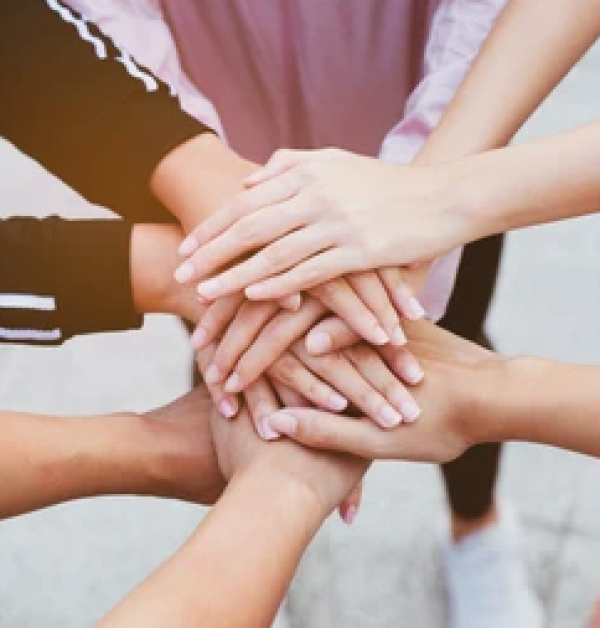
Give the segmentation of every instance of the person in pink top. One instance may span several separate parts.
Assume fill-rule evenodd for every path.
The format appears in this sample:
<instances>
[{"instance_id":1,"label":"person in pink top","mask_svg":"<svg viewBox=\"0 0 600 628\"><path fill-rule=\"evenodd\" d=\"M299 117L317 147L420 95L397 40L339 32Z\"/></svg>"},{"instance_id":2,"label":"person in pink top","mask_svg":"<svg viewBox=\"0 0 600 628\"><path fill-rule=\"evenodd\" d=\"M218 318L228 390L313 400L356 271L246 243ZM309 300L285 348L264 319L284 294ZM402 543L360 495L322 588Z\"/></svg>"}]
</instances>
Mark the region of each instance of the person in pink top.
<instances>
[{"instance_id":1,"label":"person in pink top","mask_svg":"<svg viewBox=\"0 0 600 628\"><path fill-rule=\"evenodd\" d=\"M493 147L484 133L431 145L426 141L448 105L505 4L505 0L332 0L328 2L283 0L275 4L266 0L69 0L69 4L101 28L123 51L123 63L130 56L173 87L184 109L205 124L245 160L262 163L278 148L318 148L332 146L402 164L442 162ZM450 625L454 628L491 625L489 613L496 616L494 626L541 626L539 605L527 583L525 569L504 516L495 505L494 490L500 450L498 444L476 446L458 461L443 467L451 510L448 536L444 541L444 563L450 591ZM501 252L500 236L468 246L461 262L458 250L433 263L420 299L430 316L452 331L486 345L483 327ZM506 595L500 601L494 592L501 585ZM479 567L473 578L469 572L475 562ZM456 288L450 297L460 263ZM483 603L471 604L475 596Z\"/></svg>"}]
</instances>

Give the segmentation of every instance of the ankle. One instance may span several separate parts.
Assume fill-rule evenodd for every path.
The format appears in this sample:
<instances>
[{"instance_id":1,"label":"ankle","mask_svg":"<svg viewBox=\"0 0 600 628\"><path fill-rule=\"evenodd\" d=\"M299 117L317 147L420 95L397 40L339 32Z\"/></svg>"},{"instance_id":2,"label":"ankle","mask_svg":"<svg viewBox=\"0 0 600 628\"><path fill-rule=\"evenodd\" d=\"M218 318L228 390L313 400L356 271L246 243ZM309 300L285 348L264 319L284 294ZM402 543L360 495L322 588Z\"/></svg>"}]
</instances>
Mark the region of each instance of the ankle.
<instances>
[{"instance_id":1,"label":"ankle","mask_svg":"<svg viewBox=\"0 0 600 628\"><path fill-rule=\"evenodd\" d=\"M499 518L498 510L494 502L489 509L481 516L474 518L465 518L453 512L451 514L451 537L453 542L457 543L461 541L469 535L475 533L495 524Z\"/></svg>"}]
</instances>

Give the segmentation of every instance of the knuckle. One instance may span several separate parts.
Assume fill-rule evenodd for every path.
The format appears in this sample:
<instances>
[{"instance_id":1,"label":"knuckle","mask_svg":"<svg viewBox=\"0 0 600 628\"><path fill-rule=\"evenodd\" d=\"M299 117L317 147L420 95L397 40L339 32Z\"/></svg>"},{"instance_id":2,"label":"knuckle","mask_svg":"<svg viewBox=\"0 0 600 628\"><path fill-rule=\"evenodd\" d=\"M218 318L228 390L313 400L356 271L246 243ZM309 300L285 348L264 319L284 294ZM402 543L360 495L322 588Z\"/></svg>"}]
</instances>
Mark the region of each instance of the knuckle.
<instances>
[{"instance_id":1,"label":"knuckle","mask_svg":"<svg viewBox=\"0 0 600 628\"><path fill-rule=\"evenodd\" d=\"M304 437L315 446L325 448L330 447L334 441L334 437L330 425L319 416L311 416L311 417L299 423L303 432Z\"/></svg>"},{"instance_id":2,"label":"knuckle","mask_svg":"<svg viewBox=\"0 0 600 628\"><path fill-rule=\"evenodd\" d=\"M271 367L270 371L276 379L286 386L297 385L295 374L298 372L299 367L296 361L289 356L285 355L278 359L275 364Z\"/></svg>"},{"instance_id":3,"label":"knuckle","mask_svg":"<svg viewBox=\"0 0 600 628\"><path fill-rule=\"evenodd\" d=\"M276 241L271 244L261 252L260 257L266 267L280 266L284 263L288 256L287 246L281 241Z\"/></svg>"},{"instance_id":4,"label":"knuckle","mask_svg":"<svg viewBox=\"0 0 600 628\"><path fill-rule=\"evenodd\" d=\"M233 236L243 244L252 245L258 240L261 234L262 228L253 217L249 216L241 219L235 226L233 232Z\"/></svg>"}]
</instances>

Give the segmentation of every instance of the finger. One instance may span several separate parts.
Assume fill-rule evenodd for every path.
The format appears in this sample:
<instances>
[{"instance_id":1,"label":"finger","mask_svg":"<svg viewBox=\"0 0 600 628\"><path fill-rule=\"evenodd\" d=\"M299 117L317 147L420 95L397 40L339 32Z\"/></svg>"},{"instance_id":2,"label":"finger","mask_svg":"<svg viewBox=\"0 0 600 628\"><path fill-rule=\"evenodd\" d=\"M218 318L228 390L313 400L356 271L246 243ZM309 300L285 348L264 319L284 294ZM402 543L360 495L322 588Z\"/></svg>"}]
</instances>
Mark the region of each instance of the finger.
<instances>
[{"instance_id":1,"label":"finger","mask_svg":"<svg viewBox=\"0 0 600 628\"><path fill-rule=\"evenodd\" d=\"M292 197L298 191L300 180L296 177L282 177L268 185L262 186L258 191L243 191L235 196L223 207L209 216L194 229L190 233L182 242L179 248L179 254L185 257L192 255L199 248L220 235L242 218L250 214L257 208L273 204L273 199L279 199L280 202Z\"/></svg>"},{"instance_id":2,"label":"finger","mask_svg":"<svg viewBox=\"0 0 600 628\"><path fill-rule=\"evenodd\" d=\"M278 300L279 305L284 309L294 312L299 310L302 304L302 296L299 292L291 295L284 297Z\"/></svg>"},{"instance_id":3,"label":"finger","mask_svg":"<svg viewBox=\"0 0 600 628\"><path fill-rule=\"evenodd\" d=\"M274 315L279 311L279 307L275 302L267 301L265 302L246 302L242 305L219 343L211 364L205 374L205 380L211 383L223 382L228 377L224 387L225 392L232 393L240 392L244 387L235 372L228 378L240 356L250 347L261 330Z\"/></svg>"},{"instance_id":4,"label":"finger","mask_svg":"<svg viewBox=\"0 0 600 628\"><path fill-rule=\"evenodd\" d=\"M268 370L269 376L294 390L318 407L335 412L341 412L347 407L348 403L347 399L330 386L320 380L309 370L291 353L286 353L275 362Z\"/></svg>"},{"instance_id":5,"label":"finger","mask_svg":"<svg viewBox=\"0 0 600 628\"><path fill-rule=\"evenodd\" d=\"M243 182L244 187L250 188L282 174L297 165L309 155L309 151L282 149L277 149L272 155L263 167L257 170L245 179Z\"/></svg>"},{"instance_id":6,"label":"finger","mask_svg":"<svg viewBox=\"0 0 600 628\"><path fill-rule=\"evenodd\" d=\"M361 270L360 259L349 249L335 246L298 264L286 272L248 286L245 290L246 297L253 300L259 300L275 298L280 298L286 295L307 290L330 279ZM319 233L314 233L315 237L319 237Z\"/></svg>"},{"instance_id":7,"label":"finger","mask_svg":"<svg viewBox=\"0 0 600 628\"><path fill-rule=\"evenodd\" d=\"M227 296L212 303L206 310L202 316L198 325L191 338L192 346L198 350L202 349L218 339L234 318L237 312L245 299L243 293L240 293Z\"/></svg>"},{"instance_id":8,"label":"finger","mask_svg":"<svg viewBox=\"0 0 600 628\"><path fill-rule=\"evenodd\" d=\"M348 276L348 280L350 285L356 292L361 300L369 309L386 333L392 345L401 346L407 343L407 339L400 325L400 318L380 277L375 271L368 271Z\"/></svg>"},{"instance_id":9,"label":"finger","mask_svg":"<svg viewBox=\"0 0 600 628\"><path fill-rule=\"evenodd\" d=\"M311 403L296 391L284 385L280 382L267 376L267 379L272 388L276 393L284 407L311 407Z\"/></svg>"},{"instance_id":10,"label":"finger","mask_svg":"<svg viewBox=\"0 0 600 628\"><path fill-rule=\"evenodd\" d=\"M232 392L238 387L243 388L258 377L265 371L281 356L286 352L290 345L300 338L304 336L307 331L325 312L324 307L316 299L308 298L305 302L301 310L295 313L281 312L275 316L265 325L246 351L239 359L234 368L235 382L236 386L231 385Z\"/></svg>"},{"instance_id":11,"label":"finger","mask_svg":"<svg viewBox=\"0 0 600 628\"><path fill-rule=\"evenodd\" d=\"M333 316L321 321L314 326L307 335L305 345L308 352L313 355L321 355L351 346L359 342L360 336L341 319L337 317Z\"/></svg>"},{"instance_id":12,"label":"finger","mask_svg":"<svg viewBox=\"0 0 600 628\"><path fill-rule=\"evenodd\" d=\"M362 479L352 490L342 503L338 509L339 514L342 520L348 525L352 525L359 510L362 496L363 486Z\"/></svg>"},{"instance_id":13,"label":"finger","mask_svg":"<svg viewBox=\"0 0 600 628\"><path fill-rule=\"evenodd\" d=\"M279 438L279 434L270 429L267 422L268 417L273 413L279 410L281 407L273 391L268 382L265 378L259 378L245 390L244 396L249 412L258 434L263 440L272 440Z\"/></svg>"},{"instance_id":14,"label":"finger","mask_svg":"<svg viewBox=\"0 0 600 628\"><path fill-rule=\"evenodd\" d=\"M376 345L383 345L389 342L389 337L385 330L381 327L376 317L345 278L339 278L330 280L311 289L310 292L330 310L334 312L341 318L360 336L370 343Z\"/></svg>"},{"instance_id":15,"label":"finger","mask_svg":"<svg viewBox=\"0 0 600 628\"><path fill-rule=\"evenodd\" d=\"M418 320L426 316L426 312L419 301L415 298L409 285L403 280L403 276L400 269L392 267L388 267L378 271L380 277L387 290L388 294L401 314L410 320Z\"/></svg>"},{"instance_id":16,"label":"finger","mask_svg":"<svg viewBox=\"0 0 600 628\"><path fill-rule=\"evenodd\" d=\"M229 265L242 256L280 238L292 230L305 225L304 215L308 209L308 205L299 205L297 199L293 199L288 202L264 208L243 216L221 233L206 241L177 268L174 274L175 280L180 283L186 283L213 275L221 267ZM202 295L209 299L217 298L218 294L213 295Z\"/></svg>"},{"instance_id":17,"label":"finger","mask_svg":"<svg viewBox=\"0 0 600 628\"><path fill-rule=\"evenodd\" d=\"M394 427L401 423L403 418L399 411L386 400L382 395L357 369L346 356L341 353L316 357L309 354L304 348L304 343L298 342L291 347L294 355L317 376L332 387L340 394L353 403L360 411L364 412L380 425L387 428Z\"/></svg>"},{"instance_id":18,"label":"finger","mask_svg":"<svg viewBox=\"0 0 600 628\"><path fill-rule=\"evenodd\" d=\"M380 353L394 373L403 381L408 384L413 386L419 384L424 378L425 374L419 363L410 351L405 348L387 347L382 347Z\"/></svg>"},{"instance_id":19,"label":"finger","mask_svg":"<svg viewBox=\"0 0 600 628\"><path fill-rule=\"evenodd\" d=\"M286 270L314 255L319 253L328 248L331 242L330 233L322 226L311 225L279 238L278 234L271 238L266 238L263 244L270 243L252 256L219 274L204 281L198 287L198 294L205 299L211 300L223 295L241 290L254 283Z\"/></svg>"},{"instance_id":20,"label":"finger","mask_svg":"<svg viewBox=\"0 0 600 628\"><path fill-rule=\"evenodd\" d=\"M227 419L231 419L237 415L240 409L239 398L235 395L229 395L225 394L221 387L217 385L209 384L205 382L208 391L214 404L220 415ZM213 356L216 348L213 344L196 354L196 360L198 369L201 374L205 371Z\"/></svg>"},{"instance_id":21,"label":"finger","mask_svg":"<svg viewBox=\"0 0 600 628\"><path fill-rule=\"evenodd\" d=\"M402 383L388 367L385 361L370 347L363 344L354 346L344 351L345 355L355 367L365 380L387 400L400 414L405 421L412 422L417 419L421 411L415 400ZM380 417L374 417L382 427L395 427L377 419Z\"/></svg>"},{"instance_id":22,"label":"finger","mask_svg":"<svg viewBox=\"0 0 600 628\"><path fill-rule=\"evenodd\" d=\"M410 452L410 448L402 443L405 437L407 441L412 426L393 432L380 430L372 421L365 418L354 419L310 408L294 408L279 411L270 415L267 421L268 429L273 433L286 436L311 448L350 453L364 458L385 459L400 457Z\"/></svg>"}]
</instances>

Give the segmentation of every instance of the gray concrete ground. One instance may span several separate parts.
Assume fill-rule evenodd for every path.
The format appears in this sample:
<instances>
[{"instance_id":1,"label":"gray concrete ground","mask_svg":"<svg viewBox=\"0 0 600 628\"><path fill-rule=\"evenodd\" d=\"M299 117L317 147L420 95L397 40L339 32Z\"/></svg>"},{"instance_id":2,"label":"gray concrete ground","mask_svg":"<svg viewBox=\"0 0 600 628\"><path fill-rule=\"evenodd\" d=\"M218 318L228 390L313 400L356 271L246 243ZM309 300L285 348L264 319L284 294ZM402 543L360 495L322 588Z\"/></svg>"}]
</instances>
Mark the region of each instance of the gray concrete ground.
<instances>
[{"instance_id":1,"label":"gray concrete ground","mask_svg":"<svg viewBox=\"0 0 600 628\"><path fill-rule=\"evenodd\" d=\"M445 597L436 545L436 531L444 512L444 498L437 469L431 465L377 464L368 478L364 505L355 527L349 530L334 519L326 524L307 553L291 590L290 605L293 626L367 628L411 626L438 628L444 625ZM111 498L68 504L0 524L0 628L87 627L177 547L200 519L203 511L190 505L140 498ZM0 348L0 407L44 412L91 413L125 409L143 410L171 399L186 390L190 356L179 324L167 317L154 317L142 332L75 340L59 350ZM499 349L508 353L529 352L572 361L599 362L600 343L598 242L600 238L600 219L595 217L510 235L502 269L502 275L488 328ZM506 447L500 490L518 506L526 531L527 554L535 584L545 603L551 628L583 626L594 598L600 591L600 511L595 492L600 482L600 464L596 460L537 446L513 444ZM0 149L0 195L3 214L59 211L73 215L87 210L77 198L1 144ZM596 47L525 127L522 137L541 135L593 119L600 110L600 47Z\"/></svg>"}]
</instances>

